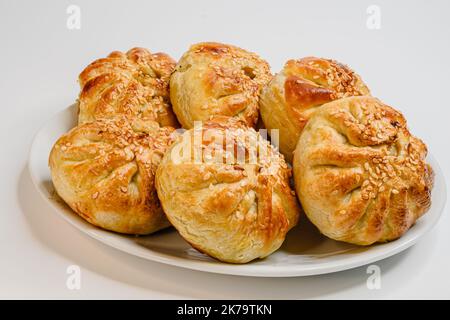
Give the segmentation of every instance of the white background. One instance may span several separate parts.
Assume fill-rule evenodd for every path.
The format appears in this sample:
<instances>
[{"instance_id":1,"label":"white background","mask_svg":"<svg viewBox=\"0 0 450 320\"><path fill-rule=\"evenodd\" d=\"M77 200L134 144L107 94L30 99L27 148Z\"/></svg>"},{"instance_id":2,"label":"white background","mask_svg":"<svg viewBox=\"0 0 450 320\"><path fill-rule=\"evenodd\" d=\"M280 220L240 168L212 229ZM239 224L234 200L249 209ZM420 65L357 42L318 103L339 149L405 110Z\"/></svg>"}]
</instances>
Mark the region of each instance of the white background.
<instances>
[{"instance_id":1,"label":"white background","mask_svg":"<svg viewBox=\"0 0 450 320\"><path fill-rule=\"evenodd\" d=\"M296 298L450 298L450 216L445 212L438 226L414 247L401 254L378 263L382 273L381 290L369 290L366 285L367 276L365 267L323 276L281 279L248 278L210 274L176 268L150 262L119 252L83 235L65 222L47 207L32 186L26 167L29 148L34 134L47 119L74 102L78 94L77 75L88 63L115 50L126 50L134 46L142 46L154 51L165 51L177 59L192 43L209 40L235 44L256 52L269 61L276 73L287 59L313 55L333 58L349 64L362 76L374 95L404 112L412 132L424 140L441 165L447 178L450 174L450 102L450 1L229 1L21 1L0 0L0 90L1 114L0 137L1 141L0 216L0 298ZM82 273L81 290L70 291L66 288L67 267L73 264L80 265ZM69 30L66 26L67 8L71 3L81 7L81 30ZM377 4L381 10L381 30L369 30L366 26L368 5Z\"/></svg>"}]
</instances>

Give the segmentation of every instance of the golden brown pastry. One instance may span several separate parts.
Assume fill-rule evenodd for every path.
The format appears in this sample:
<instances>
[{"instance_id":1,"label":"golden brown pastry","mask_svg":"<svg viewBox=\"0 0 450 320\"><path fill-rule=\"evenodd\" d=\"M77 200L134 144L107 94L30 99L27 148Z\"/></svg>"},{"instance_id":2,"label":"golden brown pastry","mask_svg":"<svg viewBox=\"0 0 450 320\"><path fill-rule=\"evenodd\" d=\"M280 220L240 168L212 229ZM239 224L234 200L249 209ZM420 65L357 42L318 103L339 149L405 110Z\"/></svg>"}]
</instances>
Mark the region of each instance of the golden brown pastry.
<instances>
[{"instance_id":1,"label":"golden brown pastry","mask_svg":"<svg viewBox=\"0 0 450 320\"><path fill-rule=\"evenodd\" d=\"M263 90L261 95L260 106L261 117L267 129L279 129L279 148L289 162L292 162L293 153L302 129L317 107L325 103L338 99L351 96L370 95L369 90L357 74L345 65L333 60L310 57L297 60L289 60L285 65L282 71L275 76Z\"/></svg>"},{"instance_id":2,"label":"golden brown pastry","mask_svg":"<svg viewBox=\"0 0 450 320\"><path fill-rule=\"evenodd\" d=\"M334 101L319 108L311 118L302 133L295 151L293 164L296 189L304 210L309 218L323 234L333 239L363 245L392 240L398 238L406 232L430 207L433 178L432 168L425 162L427 151L425 144L408 131L405 120L401 113L371 97L352 97Z\"/></svg>"},{"instance_id":3,"label":"golden brown pastry","mask_svg":"<svg viewBox=\"0 0 450 320\"><path fill-rule=\"evenodd\" d=\"M194 121L204 121L215 115L233 116L242 120L250 126L255 126L258 118L258 101L261 88L271 79L270 69L268 63L255 54L234 46L218 43L208 42L193 45L182 57L178 63L175 71L172 75L170 81L170 96L174 111L183 127L189 129L194 126Z\"/></svg>"},{"instance_id":4,"label":"golden brown pastry","mask_svg":"<svg viewBox=\"0 0 450 320\"><path fill-rule=\"evenodd\" d=\"M75 127L56 142L50 154L49 161L53 183L57 193L71 208L83 218L93 224L108 230L130 234L148 234L170 225L163 212L158 199L154 184L155 173L164 153L174 139L174 129L170 127L160 128L156 122L145 122L136 118L132 122L123 117L108 119L102 119Z\"/></svg>"},{"instance_id":5,"label":"golden brown pastry","mask_svg":"<svg viewBox=\"0 0 450 320\"><path fill-rule=\"evenodd\" d=\"M169 80L176 63L167 54L159 53L152 54L145 48L134 48L125 53L116 51L104 58L95 61L85 68L79 76L81 91L79 97L79 124L89 122L99 118L109 118L119 114L127 116L138 117L156 121L162 126L170 126L177 127L178 123L170 105L169 90Z\"/></svg>"},{"instance_id":6,"label":"golden brown pastry","mask_svg":"<svg viewBox=\"0 0 450 320\"><path fill-rule=\"evenodd\" d=\"M168 218L184 239L198 250L222 261L234 263L245 263L257 258L264 258L279 248L283 242L286 234L297 222L300 210L294 193L289 185L290 170L281 155L253 129L236 119L224 117L216 117L201 128L192 129L184 133L166 154L157 171L156 186L162 206Z\"/></svg>"}]
</instances>

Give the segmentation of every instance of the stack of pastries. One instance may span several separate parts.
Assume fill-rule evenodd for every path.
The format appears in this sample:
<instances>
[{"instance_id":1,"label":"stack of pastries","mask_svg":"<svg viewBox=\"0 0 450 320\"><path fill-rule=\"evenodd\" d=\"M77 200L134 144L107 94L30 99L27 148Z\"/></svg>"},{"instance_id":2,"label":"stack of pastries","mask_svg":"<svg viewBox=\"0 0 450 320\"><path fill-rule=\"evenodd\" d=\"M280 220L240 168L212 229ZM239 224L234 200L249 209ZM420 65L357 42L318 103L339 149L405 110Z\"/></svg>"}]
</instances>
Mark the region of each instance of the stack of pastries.
<instances>
[{"instance_id":1,"label":"stack of pastries","mask_svg":"<svg viewBox=\"0 0 450 320\"><path fill-rule=\"evenodd\" d=\"M434 172L426 162L427 145L409 133L404 115L371 96L364 81L350 68L334 60L311 57L288 61L280 72L273 76L268 63L256 54L231 45L209 42L192 45L177 63L167 54L151 52L142 48L134 48L125 53L116 51L88 65L79 75L78 125L57 140L50 154L49 164L56 193L79 215L96 226L119 233L147 235L172 225L185 240L198 250L224 262L243 263L266 257L281 247L289 230L295 226L302 211L322 234L334 240L363 245L394 240L403 235L430 206ZM269 132L270 138L254 129L263 127Z\"/></svg>"}]
</instances>

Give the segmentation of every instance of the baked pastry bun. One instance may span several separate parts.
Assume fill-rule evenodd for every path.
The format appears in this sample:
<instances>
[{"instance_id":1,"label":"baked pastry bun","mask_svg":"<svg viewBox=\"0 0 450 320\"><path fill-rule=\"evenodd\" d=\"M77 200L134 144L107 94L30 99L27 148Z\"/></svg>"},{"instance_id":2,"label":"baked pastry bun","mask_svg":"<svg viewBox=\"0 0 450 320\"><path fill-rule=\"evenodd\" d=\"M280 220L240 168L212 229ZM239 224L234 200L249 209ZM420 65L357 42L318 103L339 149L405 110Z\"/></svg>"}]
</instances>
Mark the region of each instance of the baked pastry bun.
<instances>
[{"instance_id":1,"label":"baked pastry bun","mask_svg":"<svg viewBox=\"0 0 450 320\"><path fill-rule=\"evenodd\" d=\"M134 48L125 53L114 51L105 58L99 59L93 62L84 69L79 76L79 82L81 89L79 97L79 124L89 122L101 118L109 118L117 115L121 115L144 118L158 122L162 126L170 126L177 127L178 123L170 105L169 90L169 80L176 63L167 54L159 53L152 54L145 48Z\"/></svg>"},{"instance_id":2,"label":"baked pastry bun","mask_svg":"<svg viewBox=\"0 0 450 320\"><path fill-rule=\"evenodd\" d=\"M183 134L165 155L157 171L156 186L162 206L168 218L184 239L198 250L222 261L233 263L245 263L258 258L265 258L281 246L289 229L297 223L300 210L294 193L289 185L290 170L280 154L252 128L233 118L215 117L200 128L190 129Z\"/></svg>"},{"instance_id":3,"label":"baked pastry bun","mask_svg":"<svg viewBox=\"0 0 450 320\"><path fill-rule=\"evenodd\" d=\"M139 119L130 121L124 117L119 118L103 119L80 125L62 136L54 145L49 158L52 180L57 193L73 210L90 223L105 229L122 233L139 235L152 233L170 225L163 212L158 199L154 184L155 172L166 150L175 138L175 132L173 128L167 127L160 128L156 122L145 122Z\"/></svg>"},{"instance_id":4,"label":"baked pastry bun","mask_svg":"<svg viewBox=\"0 0 450 320\"><path fill-rule=\"evenodd\" d=\"M204 121L215 115L233 116L242 120L249 126L255 126L258 118L258 105L260 90L271 78L270 69L268 63L255 54L234 46L218 43L208 42L193 45L180 59L175 70L170 79L170 96L174 111L179 121L184 128L189 129L194 126L194 121Z\"/></svg>"},{"instance_id":5,"label":"baked pastry bun","mask_svg":"<svg viewBox=\"0 0 450 320\"><path fill-rule=\"evenodd\" d=\"M279 129L279 151L284 154L287 160L291 162L296 145L301 132L306 123L318 106L342 98L352 96L369 95L369 90L358 75L345 65L333 60L310 57L297 60L289 60L281 72L277 74L263 90L261 95L260 108L261 117L267 129Z\"/></svg>"},{"instance_id":6,"label":"baked pastry bun","mask_svg":"<svg viewBox=\"0 0 450 320\"><path fill-rule=\"evenodd\" d=\"M326 104L317 110L303 130L294 154L294 178L297 192L303 208L308 217L322 233L333 239L361 245L365 245L393 240L403 235L430 207L433 178L432 168L424 161L428 150L423 142L409 133L403 114L371 97L350 97Z\"/></svg>"}]
</instances>

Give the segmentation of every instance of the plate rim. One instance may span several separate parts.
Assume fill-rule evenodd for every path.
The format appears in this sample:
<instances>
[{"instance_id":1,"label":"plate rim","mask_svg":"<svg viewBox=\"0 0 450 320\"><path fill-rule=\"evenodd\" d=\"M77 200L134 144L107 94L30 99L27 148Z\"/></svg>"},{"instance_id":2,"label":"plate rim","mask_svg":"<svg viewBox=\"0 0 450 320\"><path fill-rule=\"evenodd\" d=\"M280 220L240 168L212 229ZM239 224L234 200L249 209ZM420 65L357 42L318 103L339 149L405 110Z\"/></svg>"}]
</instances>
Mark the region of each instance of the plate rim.
<instances>
[{"instance_id":1,"label":"plate rim","mask_svg":"<svg viewBox=\"0 0 450 320\"><path fill-rule=\"evenodd\" d=\"M334 262L332 265L326 264L322 266L315 265L281 266L275 266L275 272L268 269L274 268L264 264L257 270L254 263L246 264L230 264L222 262L198 260L191 260L155 251L148 248L142 248L148 251L147 254L142 254L140 250L131 252L114 241L109 241L96 231L109 232L89 224L89 228L79 226L81 222L71 218L51 199L47 195L40 184L33 165L37 148L37 142L47 127L53 123L57 117L64 116L64 113L73 112L76 107L75 103L55 113L44 122L35 133L29 150L27 167L32 183L46 203L62 218L79 231L108 246L128 254L147 260L182 268L211 273L239 276L264 277L276 278L281 277L289 277L308 276L333 273L359 267L388 258L401 252L412 246L433 229L441 218L444 210L447 198L447 188L444 174L436 158L429 151L427 158L432 165L436 177L439 176L438 181L442 194L439 203L432 202L432 208L437 211L436 216L424 226L421 232L402 242L398 243L402 238L383 244L378 247L389 245L395 248L378 249L374 252L367 253L363 256L358 255ZM433 189L436 190L437 186L435 178L435 185Z\"/></svg>"}]
</instances>

